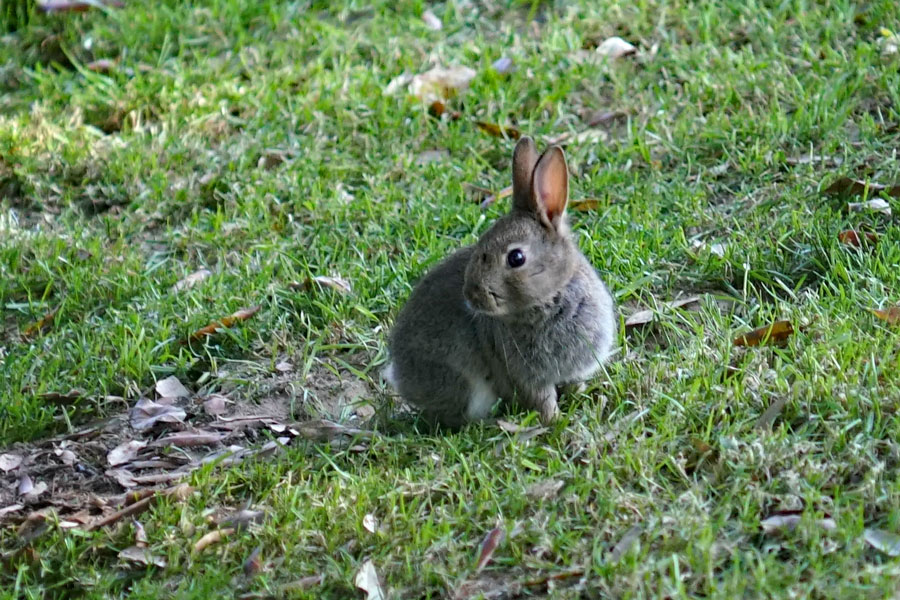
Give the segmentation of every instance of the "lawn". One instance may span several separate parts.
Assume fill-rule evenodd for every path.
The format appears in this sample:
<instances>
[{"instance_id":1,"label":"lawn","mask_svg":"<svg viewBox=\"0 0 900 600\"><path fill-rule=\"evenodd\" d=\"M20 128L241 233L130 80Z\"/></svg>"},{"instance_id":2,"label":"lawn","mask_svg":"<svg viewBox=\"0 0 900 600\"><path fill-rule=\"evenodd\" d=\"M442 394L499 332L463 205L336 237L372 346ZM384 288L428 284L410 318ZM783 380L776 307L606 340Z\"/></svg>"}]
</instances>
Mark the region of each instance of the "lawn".
<instances>
[{"instance_id":1,"label":"lawn","mask_svg":"<svg viewBox=\"0 0 900 600\"><path fill-rule=\"evenodd\" d=\"M0 598L128 597L363 598L356 577L374 567L386 598L892 597L900 585L900 313L874 313L900 304L900 60L895 2L546 2L366 3L136 0L120 7L36 15L0 41ZM541 429L533 412L500 414L505 423L434 432L401 404L380 380L388 330L413 285L429 266L478 235L508 209L511 154L517 132L565 147L570 173L570 214L577 241L616 296L622 321L617 354L585 389L562 398L560 421ZM470 84L436 105L410 94L410 79L437 66L473 69ZM149 488L146 510L97 527L97 522ZM735 345L738 336L783 320L791 326L756 345ZM135 431L135 413L149 403L170 420ZM637 50L617 58L597 51L615 35ZM107 453L128 441L135 452L120 464ZM477 121L516 129L492 136ZM224 317L258 307L247 319Z\"/></svg>"}]
</instances>

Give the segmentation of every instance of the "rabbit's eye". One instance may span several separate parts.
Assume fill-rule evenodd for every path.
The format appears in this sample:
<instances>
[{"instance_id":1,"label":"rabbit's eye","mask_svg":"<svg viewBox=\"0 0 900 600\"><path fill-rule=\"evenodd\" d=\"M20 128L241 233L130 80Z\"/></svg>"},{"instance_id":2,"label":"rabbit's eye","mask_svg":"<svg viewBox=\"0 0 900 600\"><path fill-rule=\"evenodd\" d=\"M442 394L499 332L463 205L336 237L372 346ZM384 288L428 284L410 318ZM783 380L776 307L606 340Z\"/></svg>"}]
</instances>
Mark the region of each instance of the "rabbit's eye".
<instances>
[{"instance_id":1,"label":"rabbit's eye","mask_svg":"<svg viewBox=\"0 0 900 600\"><path fill-rule=\"evenodd\" d=\"M520 267L525 264L526 260L525 254L519 249L513 249L508 253L507 258L507 262L510 267L515 268Z\"/></svg>"}]
</instances>

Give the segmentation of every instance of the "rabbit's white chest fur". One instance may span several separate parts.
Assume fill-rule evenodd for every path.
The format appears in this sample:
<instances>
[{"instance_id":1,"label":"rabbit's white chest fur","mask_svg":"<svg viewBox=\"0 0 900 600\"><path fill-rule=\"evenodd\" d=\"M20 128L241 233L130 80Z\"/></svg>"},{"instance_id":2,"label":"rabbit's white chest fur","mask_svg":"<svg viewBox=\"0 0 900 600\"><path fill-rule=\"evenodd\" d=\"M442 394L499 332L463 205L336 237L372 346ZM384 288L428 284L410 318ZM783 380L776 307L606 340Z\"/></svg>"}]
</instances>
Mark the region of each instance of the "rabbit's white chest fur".
<instances>
[{"instance_id":1,"label":"rabbit's white chest fur","mask_svg":"<svg viewBox=\"0 0 900 600\"><path fill-rule=\"evenodd\" d=\"M471 392L469 396L466 411L466 415L468 419L473 421L485 419L490 415L492 409L498 398L498 395L491 385L484 379L477 377L470 377L469 382L471 386Z\"/></svg>"}]
</instances>

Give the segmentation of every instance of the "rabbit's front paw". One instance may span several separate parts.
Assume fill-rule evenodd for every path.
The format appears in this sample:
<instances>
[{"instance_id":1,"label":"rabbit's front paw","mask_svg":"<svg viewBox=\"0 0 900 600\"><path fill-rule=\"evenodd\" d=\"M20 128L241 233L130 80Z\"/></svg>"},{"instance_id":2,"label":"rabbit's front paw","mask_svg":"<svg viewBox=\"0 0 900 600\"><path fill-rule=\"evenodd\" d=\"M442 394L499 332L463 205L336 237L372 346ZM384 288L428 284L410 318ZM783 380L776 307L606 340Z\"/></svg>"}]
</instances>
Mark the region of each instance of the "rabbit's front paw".
<instances>
[{"instance_id":1,"label":"rabbit's front paw","mask_svg":"<svg viewBox=\"0 0 900 600\"><path fill-rule=\"evenodd\" d=\"M557 392L555 386L549 386L541 390L538 390L532 399L531 405L539 414L540 420L543 425L549 425L556 419L559 413L557 402Z\"/></svg>"}]
</instances>

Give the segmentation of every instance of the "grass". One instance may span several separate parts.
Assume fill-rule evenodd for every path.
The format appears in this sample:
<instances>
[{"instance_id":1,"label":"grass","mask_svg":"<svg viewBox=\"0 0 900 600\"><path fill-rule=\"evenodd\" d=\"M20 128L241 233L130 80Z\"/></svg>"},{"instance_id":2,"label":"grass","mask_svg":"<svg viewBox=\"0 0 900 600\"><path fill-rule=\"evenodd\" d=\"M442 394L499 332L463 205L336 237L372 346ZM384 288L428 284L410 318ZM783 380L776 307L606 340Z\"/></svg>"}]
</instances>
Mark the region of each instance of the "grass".
<instances>
[{"instance_id":1,"label":"grass","mask_svg":"<svg viewBox=\"0 0 900 600\"><path fill-rule=\"evenodd\" d=\"M307 392L327 366L363 378L382 434L362 452L297 440L282 455L226 469L205 468L191 476L198 493L184 503L164 502L141 518L153 553L167 557L168 567L128 568L115 557L136 535L130 524L90 533L54 528L30 544L34 559L8 562L0 573L0 598L78 597L197 598L244 593L277 594L280 584L318 573L325 581L295 597L355 598L354 574L370 558L393 597L448 598L468 579L496 598L505 585L579 567L587 576L557 587L552 597L888 597L897 589L900 564L863 542L863 528L900 529L900 419L900 358L896 330L867 311L900 303L900 227L880 213L847 213L847 200L822 193L840 175L891 184L900 183L900 78L897 56L881 56L881 29L900 31L895 3L723 2L366 4L217 0L206 4L129 2L125 8L36 17L0 44L0 447L41 439L115 412L170 373L197 392L218 392L249 403L266 399L279 360L298 365L287 391L294 418L318 416ZM483 212L464 182L496 190L508 185L512 141L485 136L474 120L516 125L541 140L583 129L586 115L599 109L628 115L566 144L574 200L597 199L595 209L571 215L581 246L617 295L624 316L638 307L660 308L653 324L622 332L618 357L586 390L565 401L561 423L528 441L485 425L437 435L393 409L378 381L387 330L415 280L433 263L476 236L507 207L503 201ZM434 119L419 103L383 91L399 74L423 72L435 63L468 65L479 72L468 91L448 104L463 117ZM190 548L207 529L208 509L249 505L265 509L268 520L200 553ZM736 334L784 318L799 330L782 346L733 348ZM257 316L204 344L179 344L189 333L242 307L258 304ZM613 34L639 45L640 56L608 65L590 58L596 44ZM485 572L474 573L478 544L498 523L508 533ZM779 509L802 509L802 523L793 531L766 535L759 522ZM338 275L352 283L352 294L292 285L318 275ZM877 231L878 245L858 250L837 241L845 228ZM202 267L213 275L190 290L173 293L172 284ZM693 310L665 310L660 303L688 293L703 295ZM267 567L256 577L244 576L242 564L257 546ZM20 334L56 307L50 327L28 341ZM61 407L41 395L75 389L81 397ZM419 17L428 7L444 21L443 31L429 31ZM501 76L489 67L501 55L514 59L515 71ZM558 494L535 499L533 485L561 481ZM0 546L11 550L24 544L10 528L0 531ZM785 404L768 427L756 424L774 402ZM98 58L117 61L108 74L86 68ZM448 150L440 161L419 164L421 152ZM366 513L379 519L374 535L361 526ZM613 551L628 531L639 532L632 545ZM811 155L830 158L800 165L788 159ZM833 532L816 525L824 515L835 519ZM535 414L509 417L528 426Z\"/></svg>"}]
</instances>

